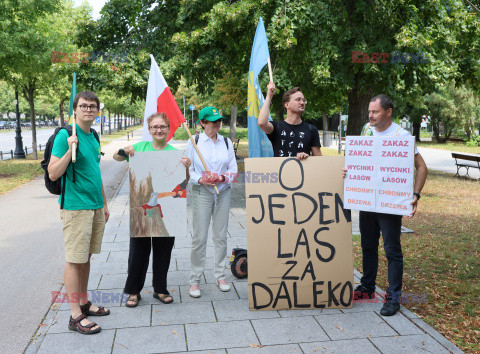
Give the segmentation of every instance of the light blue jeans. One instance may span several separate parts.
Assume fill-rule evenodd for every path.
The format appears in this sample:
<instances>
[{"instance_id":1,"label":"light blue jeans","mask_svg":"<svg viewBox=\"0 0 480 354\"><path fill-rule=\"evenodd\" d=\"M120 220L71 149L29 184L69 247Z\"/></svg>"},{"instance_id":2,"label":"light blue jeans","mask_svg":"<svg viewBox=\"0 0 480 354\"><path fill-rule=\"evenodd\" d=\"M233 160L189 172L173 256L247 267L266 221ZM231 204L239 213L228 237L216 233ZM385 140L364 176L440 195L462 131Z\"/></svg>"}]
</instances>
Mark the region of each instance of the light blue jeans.
<instances>
[{"instance_id":1,"label":"light blue jeans","mask_svg":"<svg viewBox=\"0 0 480 354\"><path fill-rule=\"evenodd\" d=\"M225 270L227 259L227 234L230 205L231 188L222 191L219 195L215 195L202 186L198 185L192 185L193 223L193 231L191 255L191 263L190 284L199 284L203 272L205 268L206 250L209 225L212 218L213 239L215 250L215 255L214 259L215 263L214 273L217 280L225 278Z\"/></svg>"}]
</instances>

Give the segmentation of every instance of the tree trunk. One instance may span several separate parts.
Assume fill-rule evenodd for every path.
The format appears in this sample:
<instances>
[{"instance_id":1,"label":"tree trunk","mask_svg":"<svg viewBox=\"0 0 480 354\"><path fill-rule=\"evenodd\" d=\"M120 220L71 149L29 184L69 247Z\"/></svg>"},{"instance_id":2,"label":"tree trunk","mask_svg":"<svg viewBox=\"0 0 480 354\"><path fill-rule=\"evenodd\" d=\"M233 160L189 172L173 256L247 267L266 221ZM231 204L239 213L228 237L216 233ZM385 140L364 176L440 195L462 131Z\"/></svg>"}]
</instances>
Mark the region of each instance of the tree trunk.
<instances>
[{"instance_id":1,"label":"tree trunk","mask_svg":"<svg viewBox=\"0 0 480 354\"><path fill-rule=\"evenodd\" d=\"M466 119L465 128L465 132L467 136L467 141L471 140L472 132L474 128L473 118L468 118Z\"/></svg>"},{"instance_id":2,"label":"tree trunk","mask_svg":"<svg viewBox=\"0 0 480 354\"><path fill-rule=\"evenodd\" d=\"M30 107L30 116L32 135L32 143L33 159L36 160L38 159L37 150L36 128L35 121L35 113L34 100L35 84L36 80L35 79L31 82L27 84L29 85L24 85L23 94L25 98L28 102Z\"/></svg>"},{"instance_id":3,"label":"tree trunk","mask_svg":"<svg viewBox=\"0 0 480 354\"><path fill-rule=\"evenodd\" d=\"M108 113L108 121L109 135L111 135L111 115L110 111L111 112L109 108Z\"/></svg>"},{"instance_id":4,"label":"tree trunk","mask_svg":"<svg viewBox=\"0 0 480 354\"><path fill-rule=\"evenodd\" d=\"M437 143L438 143L440 139L439 134L439 129L438 124L433 118L431 121L433 133L435 139Z\"/></svg>"},{"instance_id":5,"label":"tree trunk","mask_svg":"<svg viewBox=\"0 0 480 354\"><path fill-rule=\"evenodd\" d=\"M328 123L327 116L326 112L321 112L322 118L322 123L323 129L322 127L323 132L322 141L322 146L330 146L330 138L328 130Z\"/></svg>"},{"instance_id":6,"label":"tree trunk","mask_svg":"<svg viewBox=\"0 0 480 354\"><path fill-rule=\"evenodd\" d=\"M67 99L61 99L59 105L59 110L60 122L60 126L65 126L64 111L64 104L66 100Z\"/></svg>"},{"instance_id":7,"label":"tree trunk","mask_svg":"<svg viewBox=\"0 0 480 354\"><path fill-rule=\"evenodd\" d=\"M413 124L413 135L415 136L415 140L416 142L420 142L421 141L420 137L420 133L421 123L416 121L414 121Z\"/></svg>"},{"instance_id":8,"label":"tree trunk","mask_svg":"<svg viewBox=\"0 0 480 354\"><path fill-rule=\"evenodd\" d=\"M357 75L355 75L353 88L349 91L348 96L348 104L349 102L348 112L347 135L360 135L363 126L368 120L368 107L371 97L372 88L368 87L363 90L358 86L360 81Z\"/></svg>"},{"instance_id":9,"label":"tree trunk","mask_svg":"<svg viewBox=\"0 0 480 354\"><path fill-rule=\"evenodd\" d=\"M230 136L229 134L230 139L232 139L236 137L236 133L237 117L237 106L232 104L231 109L230 130Z\"/></svg>"}]
</instances>

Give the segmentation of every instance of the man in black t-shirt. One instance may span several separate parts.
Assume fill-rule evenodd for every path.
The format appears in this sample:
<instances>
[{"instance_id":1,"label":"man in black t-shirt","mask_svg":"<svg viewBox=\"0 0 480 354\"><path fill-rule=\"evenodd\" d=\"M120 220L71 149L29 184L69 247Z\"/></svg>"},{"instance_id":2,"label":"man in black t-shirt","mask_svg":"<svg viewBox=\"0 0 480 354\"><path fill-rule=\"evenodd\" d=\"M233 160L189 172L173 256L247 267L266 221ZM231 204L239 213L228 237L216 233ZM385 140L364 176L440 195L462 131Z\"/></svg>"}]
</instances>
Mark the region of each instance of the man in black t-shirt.
<instances>
[{"instance_id":1,"label":"man in black t-shirt","mask_svg":"<svg viewBox=\"0 0 480 354\"><path fill-rule=\"evenodd\" d=\"M283 121L268 121L270 104L275 91L275 86L273 82L270 82L267 87L267 95L263 106L259 114L258 125L267 135L272 144L275 157L284 157L295 156L301 160L307 158L311 152L313 156L321 156L320 141L318 131L314 126L303 121L301 116L305 109L306 101L303 94L298 87L286 91L282 100L283 105L287 113L287 118Z\"/></svg>"}]
</instances>

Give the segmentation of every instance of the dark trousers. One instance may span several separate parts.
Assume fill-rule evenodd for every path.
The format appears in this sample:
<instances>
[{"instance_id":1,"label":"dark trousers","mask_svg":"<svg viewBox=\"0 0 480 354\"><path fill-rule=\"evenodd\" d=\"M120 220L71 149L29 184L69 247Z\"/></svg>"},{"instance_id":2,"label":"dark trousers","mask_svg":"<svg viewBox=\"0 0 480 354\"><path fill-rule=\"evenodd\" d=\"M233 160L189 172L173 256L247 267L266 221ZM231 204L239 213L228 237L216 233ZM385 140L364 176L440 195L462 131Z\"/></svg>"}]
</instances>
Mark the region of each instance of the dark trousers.
<instances>
[{"instance_id":1,"label":"dark trousers","mask_svg":"<svg viewBox=\"0 0 480 354\"><path fill-rule=\"evenodd\" d=\"M130 244L128 266L128 275L124 290L124 293L131 294L139 294L143 288L149 263L150 254L153 245L153 284L154 292L162 294L170 294L167 290L167 275L170 263L171 254L175 239L174 237L130 237Z\"/></svg>"},{"instance_id":2,"label":"dark trousers","mask_svg":"<svg viewBox=\"0 0 480 354\"><path fill-rule=\"evenodd\" d=\"M393 299L400 301L403 273L403 257L400 240L402 216L370 212L360 211L360 222L361 242L363 257L363 275L361 279L361 284L370 291L375 291L376 279L378 268L378 251L380 232L382 233L384 244L384 248L388 264L388 276L389 286L386 293Z\"/></svg>"}]
</instances>

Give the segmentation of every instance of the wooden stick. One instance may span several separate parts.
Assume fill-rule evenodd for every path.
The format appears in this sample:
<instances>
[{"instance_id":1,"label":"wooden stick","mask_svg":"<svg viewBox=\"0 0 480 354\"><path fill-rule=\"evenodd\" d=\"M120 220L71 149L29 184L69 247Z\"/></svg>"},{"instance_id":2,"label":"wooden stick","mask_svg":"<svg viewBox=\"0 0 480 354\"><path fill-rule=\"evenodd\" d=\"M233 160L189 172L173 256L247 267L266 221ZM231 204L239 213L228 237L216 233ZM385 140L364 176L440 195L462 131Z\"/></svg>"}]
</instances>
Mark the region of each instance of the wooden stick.
<instances>
[{"instance_id":1,"label":"wooden stick","mask_svg":"<svg viewBox=\"0 0 480 354\"><path fill-rule=\"evenodd\" d=\"M273 81L273 73L271 65L270 57L267 58L267 59L269 74L269 78L272 83Z\"/></svg>"},{"instance_id":2,"label":"wooden stick","mask_svg":"<svg viewBox=\"0 0 480 354\"><path fill-rule=\"evenodd\" d=\"M73 143L72 146L72 163L75 163L76 161L76 153L77 143ZM76 116L74 112L74 115L72 129L72 136L76 136Z\"/></svg>"},{"instance_id":3,"label":"wooden stick","mask_svg":"<svg viewBox=\"0 0 480 354\"><path fill-rule=\"evenodd\" d=\"M200 158L206 172L209 172L208 168L197 146L192 135L191 134L185 122L182 123L182 124L184 128L185 128L194 147L197 153ZM215 190L218 196L219 193L218 189L216 185L213 186ZM193 164L193 161L192 162Z\"/></svg>"}]
</instances>

